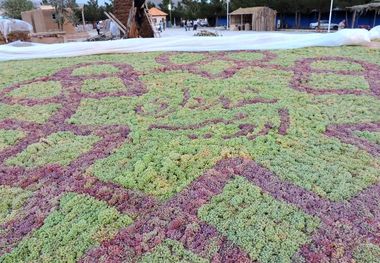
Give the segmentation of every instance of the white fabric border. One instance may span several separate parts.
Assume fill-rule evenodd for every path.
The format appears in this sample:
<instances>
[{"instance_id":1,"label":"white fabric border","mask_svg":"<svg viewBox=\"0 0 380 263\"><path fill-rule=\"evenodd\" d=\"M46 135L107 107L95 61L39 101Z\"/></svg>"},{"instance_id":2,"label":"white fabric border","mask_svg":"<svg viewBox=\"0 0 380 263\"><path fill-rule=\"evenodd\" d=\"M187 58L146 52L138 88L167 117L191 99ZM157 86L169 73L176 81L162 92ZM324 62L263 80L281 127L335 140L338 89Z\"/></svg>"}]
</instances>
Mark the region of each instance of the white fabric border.
<instances>
[{"instance_id":1,"label":"white fabric border","mask_svg":"<svg viewBox=\"0 0 380 263\"><path fill-rule=\"evenodd\" d=\"M232 36L213 37L143 38L93 42L76 42L57 44L26 44L14 43L0 46L0 61L32 59L43 58L72 57L78 56L100 54L144 52L161 51L188 51L192 52L211 51L255 50L291 49L309 47L329 47L349 45L366 45L374 39L380 38L380 25L369 31L362 29L344 29L334 33L316 33L304 34L306 33L291 34L276 32L262 32Z\"/></svg>"}]
</instances>

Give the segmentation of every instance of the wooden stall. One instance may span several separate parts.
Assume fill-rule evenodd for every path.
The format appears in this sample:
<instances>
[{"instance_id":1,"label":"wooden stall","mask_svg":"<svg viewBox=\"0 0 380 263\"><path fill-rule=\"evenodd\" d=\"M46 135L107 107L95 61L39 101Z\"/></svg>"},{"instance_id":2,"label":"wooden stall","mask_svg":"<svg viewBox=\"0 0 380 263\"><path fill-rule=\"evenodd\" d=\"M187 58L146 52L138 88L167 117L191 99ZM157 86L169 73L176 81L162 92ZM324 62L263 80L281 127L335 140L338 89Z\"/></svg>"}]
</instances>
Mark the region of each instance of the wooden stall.
<instances>
[{"instance_id":1,"label":"wooden stall","mask_svg":"<svg viewBox=\"0 0 380 263\"><path fill-rule=\"evenodd\" d=\"M264 31L276 31L276 19L277 11L274 10L268 7L250 7L248 8L240 8L234 11L229 14L230 18L230 30L243 30Z\"/></svg>"},{"instance_id":2,"label":"wooden stall","mask_svg":"<svg viewBox=\"0 0 380 263\"><path fill-rule=\"evenodd\" d=\"M371 3L349 7L347 8L353 12L352 23L352 28L354 28L357 17L357 16L369 11L374 11L373 27L377 26L376 25L376 19L378 14L379 16L380 12L380 2L373 2L375 3Z\"/></svg>"}]
</instances>

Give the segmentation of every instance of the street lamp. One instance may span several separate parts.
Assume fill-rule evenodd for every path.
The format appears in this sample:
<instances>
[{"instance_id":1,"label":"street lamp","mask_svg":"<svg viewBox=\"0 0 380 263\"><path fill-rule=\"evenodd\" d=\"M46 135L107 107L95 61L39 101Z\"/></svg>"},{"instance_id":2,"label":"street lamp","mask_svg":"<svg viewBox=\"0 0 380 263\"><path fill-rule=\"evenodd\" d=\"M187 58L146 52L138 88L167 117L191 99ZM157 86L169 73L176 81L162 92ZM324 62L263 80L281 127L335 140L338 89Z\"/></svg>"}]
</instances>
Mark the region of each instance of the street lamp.
<instances>
[{"instance_id":1,"label":"street lamp","mask_svg":"<svg viewBox=\"0 0 380 263\"><path fill-rule=\"evenodd\" d=\"M335 1L331 0L330 11L329 18L328 31L330 34L331 24L332 16L333 6L333 2Z\"/></svg>"},{"instance_id":2,"label":"street lamp","mask_svg":"<svg viewBox=\"0 0 380 263\"><path fill-rule=\"evenodd\" d=\"M168 5L168 9L170 13L170 27L172 27L172 21L171 23L172 19L172 13L171 15L172 6L171 1Z\"/></svg>"}]
</instances>

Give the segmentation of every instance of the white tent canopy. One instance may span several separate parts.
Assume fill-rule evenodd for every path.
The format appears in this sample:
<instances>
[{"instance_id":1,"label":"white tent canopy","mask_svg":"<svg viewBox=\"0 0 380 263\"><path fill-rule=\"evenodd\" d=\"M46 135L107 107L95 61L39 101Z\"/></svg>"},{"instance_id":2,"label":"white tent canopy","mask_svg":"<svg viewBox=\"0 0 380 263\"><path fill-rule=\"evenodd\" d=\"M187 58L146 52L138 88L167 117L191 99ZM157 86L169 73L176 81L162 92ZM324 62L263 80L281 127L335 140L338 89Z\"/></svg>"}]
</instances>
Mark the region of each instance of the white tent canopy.
<instances>
[{"instance_id":1,"label":"white tent canopy","mask_svg":"<svg viewBox=\"0 0 380 263\"><path fill-rule=\"evenodd\" d=\"M12 32L20 31L23 32L32 32L33 30L33 26L28 23L24 21L15 19L0 19L0 32L7 40L7 36Z\"/></svg>"}]
</instances>

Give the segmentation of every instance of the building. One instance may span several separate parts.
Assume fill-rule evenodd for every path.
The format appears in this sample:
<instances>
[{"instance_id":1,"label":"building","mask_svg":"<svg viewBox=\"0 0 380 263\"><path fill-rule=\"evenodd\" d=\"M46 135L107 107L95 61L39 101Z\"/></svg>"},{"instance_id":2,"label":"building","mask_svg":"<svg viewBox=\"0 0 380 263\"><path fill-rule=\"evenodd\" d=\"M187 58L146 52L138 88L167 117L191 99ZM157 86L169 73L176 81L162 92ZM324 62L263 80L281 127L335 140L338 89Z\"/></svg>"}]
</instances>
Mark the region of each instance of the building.
<instances>
[{"instance_id":1,"label":"building","mask_svg":"<svg viewBox=\"0 0 380 263\"><path fill-rule=\"evenodd\" d=\"M251 7L247 8L240 8L234 11L229 14L230 20L230 30L243 30L264 31L272 31L276 30L276 19L277 11L274 10L267 7Z\"/></svg>"},{"instance_id":2,"label":"building","mask_svg":"<svg viewBox=\"0 0 380 263\"><path fill-rule=\"evenodd\" d=\"M157 8L153 7L149 9L149 14L151 15L153 23L156 28L158 27L161 21L162 21L162 26L165 26L166 24L166 18L168 15L168 14L164 12Z\"/></svg>"},{"instance_id":3,"label":"building","mask_svg":"<svg viewBox=\"0 0 380 263\"><path fill-rule=\"evenodd\" d=\"M23 20L29 23L33 26L33 32L36 33L45 32L60 31L55 19L56 19L56 14L55 10L53 6L46 6L42 5L37 9L26 11L21 13L22 19ZM64 33L76 33L75 28L70 21L65 21L63 28ZM72 9L66 9L67 12L72 12Z\"/></svg>"}]
</instances>

